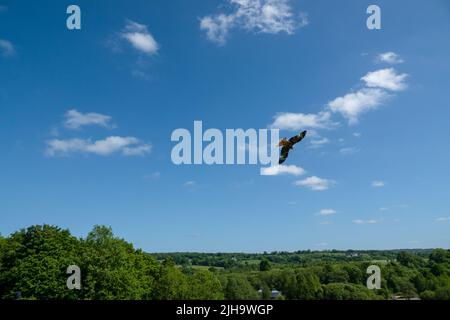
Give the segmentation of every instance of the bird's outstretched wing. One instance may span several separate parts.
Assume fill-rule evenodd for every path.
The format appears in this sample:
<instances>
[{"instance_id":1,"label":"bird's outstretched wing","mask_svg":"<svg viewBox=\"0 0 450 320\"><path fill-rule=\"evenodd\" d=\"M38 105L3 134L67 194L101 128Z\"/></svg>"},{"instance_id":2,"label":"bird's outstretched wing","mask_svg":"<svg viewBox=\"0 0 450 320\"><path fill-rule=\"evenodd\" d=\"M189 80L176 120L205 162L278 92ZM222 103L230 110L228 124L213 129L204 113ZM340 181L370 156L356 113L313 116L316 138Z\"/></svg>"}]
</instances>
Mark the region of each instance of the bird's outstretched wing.
<instances>
[{"instance_id":1,"label":"bird's outstretched wing","mask_svg":"<svg viewBox=\"0 0 450 320\"><path fill-rule=\"evenodd\" d=\"M285 162L288 157L290 149L289 146L283 146L280 153L279 162L280 165Z\"/></svg>"},{"instance_id":2,"label":"bird's outstretched wing","mask_svg":"<svg viewBox=\"0 0 450 320\"><path fill-rule=\"evenodd\" d=\"M304 131L299 134L289 139L289 143L290 141L293 145L301 141L306 135L307 131Z\"/></svg>"}]
</instances>

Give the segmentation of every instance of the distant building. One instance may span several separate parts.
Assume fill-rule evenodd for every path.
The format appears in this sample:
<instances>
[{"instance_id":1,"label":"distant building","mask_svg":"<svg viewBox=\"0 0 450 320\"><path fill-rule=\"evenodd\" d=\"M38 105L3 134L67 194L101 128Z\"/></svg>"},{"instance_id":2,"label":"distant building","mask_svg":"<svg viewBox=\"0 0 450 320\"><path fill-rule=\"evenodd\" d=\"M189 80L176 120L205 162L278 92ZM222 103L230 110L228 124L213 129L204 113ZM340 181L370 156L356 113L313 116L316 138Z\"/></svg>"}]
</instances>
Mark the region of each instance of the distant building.
<instances>
[{"instance_id":1,"label":"distant building","mask_svg":"<svg viewBox=\"0 0 450 320\"><path fill-rule=\"evenodd\" d=\"M281 292L277 290L275 290L275 289L271 291L271 299L275 299L279 297L281 294Z\"/></svg>"},{"instance_id":2,"label":"distant building","mask_svg":"<svg viewBox=\"0 0 450 320\"><path fill-rule=\"evenodd\" d=\"M349 253L348 256L351 257L359 257L359 253L355 252L351 252L353 253Z\"/></svg>"},{"instance_id":3,"label":"distant building","mask_svg":"<svg viewBox=\"0 0 450 320\"><path fill-rule=\"evenodd\" d=\"M270 300L271 299L277 299L282 293L282 292L275 289L274 288L271 292ZM260 289L259 288L258 293L261 297L263 292L262 290L263 289Z\"/></svg>"}]
</instances>

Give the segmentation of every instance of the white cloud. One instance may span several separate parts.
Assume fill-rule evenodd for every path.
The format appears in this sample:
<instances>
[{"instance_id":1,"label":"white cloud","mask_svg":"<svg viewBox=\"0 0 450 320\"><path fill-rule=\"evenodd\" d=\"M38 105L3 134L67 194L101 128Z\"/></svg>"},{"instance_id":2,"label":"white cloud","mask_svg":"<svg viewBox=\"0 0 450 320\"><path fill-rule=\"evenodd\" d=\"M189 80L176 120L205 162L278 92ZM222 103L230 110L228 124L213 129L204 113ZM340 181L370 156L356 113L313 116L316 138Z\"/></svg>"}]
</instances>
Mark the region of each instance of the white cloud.
<instances>
[{"instance_id":1,"label":"white cloud","mask_svg":"<svg viewBox=\"0 0 450 320\"><path fill-rule=\"evenodd\" d=\"M302 175L306 172L303 168L293 165L287 165L289 166L283 165L277 165L271 167L261 168L260 173L261 175L266 176L267 176L288 175L286 174L297 176Z\"/></svg>"},{"instance_id":2,"label":"white cloud","mask_svg":"<svg viewBox=\"0 0 450 320\"><path fill-rule=\"evenodd\" d=\"M361 114L375 109L381 105L389 96L385 91L379 89L369 88L363 88L356 92L350 93L342 97L339 97L328 103L328 107L329 107L331 111L341 113L349 122L349 124L356 124Z\"/></svg>"},{"instance_id":3,"label":"white cloud","mask_svg":"<svg viewBox=\"0 0 450 320\"><path fill-rule=\"evenodd\" d=\"M193 192L197 190L198 190L198 186L196 181L190 180L192 181L185 181L187 182L183 183L183 187L187 189L188 191Z\"/></svg>"},{"instance_id":4,"label":"white cloud","mask_svg":"<svg viewBox=\"0 0 450 320\"><path fill-rule=\"evenodd\" d=\"M354 137L359 138L363 135L362 134L358 132L354 132L353 135Z\"/></svg>"},{"instance_id":5,"label":"white cloud","mask_svg":"<svg viewBox=\"0 0 450 320\"><path fill-rule=\"evenodd\" d=\"M225 44L230 28L233 26L234 21L234 17L227 15L222 14L215 16L207 16L201 19L200 24L200 29L206 31L207 37L212 41L217 43L221 45Z\"/></svg>"},{"instance_id":6,"label":"white cloud","mask_svg":"<svg viewBox=\"0 0 450 320\"><path fill-rule=\"evenodd\" d=\"M407 88L405 81L408 76L407 74L397 74L393 68L386 68L388 69L383 69L367 73L364 77L360 78L365 82L367 87L374 88L380 88L389 90L394 91L401 91Z\"/></svg>"},{"instance_id":7,"label":"white cloud","mask_svg":"<svg viewBox=\"0 0 450 320\"><path fill-rule=\"evenodd\" d=\"M357 219L352 221L354 222L352 223L359 224L375 224L379 223L379 221L374 219L368 220Z\"/></svg>"},{"instance_id":8,"label":"white cloud","mask_svg":"<svg viewBox=\"0 0 450 320\"><path fill-rule=\"evenodd\" d=\"M110 120L111 122L111 117L106 115L95 113L84 113L86 114L81 113L76 110L69 110L65 115L66 119L64 123L65 127L72 129L77 129L83 126L96 125L103 127L111 127Z\"/></svg>"},{"instance_id":9,"label":"white cloud","mask_svg":"<svg viewBox=\"0 0 450 320\"><path fill-rule=\"evenodd\" d=\"M294 131L308 129L322 129L331 128L337 124L331 122L331 112L320 112L317 114L291 113L279 113L274 117L274 121L270 127L282 130L287 130Z\"/></svg>"},{"instance_id":10,"label":"white cloud","mask_svg":"<svg viewBox=\"0 0 450 320\"><path fill-rule=\"evenodd\" d=\"M353 147L347 147L345 148L341 148L339 151L341 155L351 155L357 153L359 150L357 148Z\"/></svg>"},{"instance_id":11,"label":"white cloud","mask_svg":"<svg viewBox=\"0 0 450 320\"><path fill-rule=\"evenodd\" d=\"M381 207L380 206L379 211L384 211L397 210L404 209L409 207L409 205L405 204L396 204L394 205ZM384 186L386 184L382 181L375 181L371 184L374 186L378 186L377 185L380 187Z\"/></svg>"},{"instance_id":12,"label":"white cloud","mask_svg":"<svg viewBox=\"0 0 450 320\"><path fill-rule=\"evenodd\" d=\"M328 189L336 183L333 180L323 179L316 176L312 176L305 179L296 181L295 180L294 185L302 187L306 187L314 191L323 191Z\"/></svg>"},{"instance_id":13,"label":"white cloud","mask_svg":"<svg viewBox=\"0 0 450 320\"><path fill-rule=\"evenodd\" d=\"M10 57L14 55L15 55L15 48L13 44L9 41L4 39L0 39L0 54L4 57Z\"/></svg>"},{"instance_id":14,"label":"white cloud","mask_svg":"<svg viewBox=\"0 0 450 320\"><path fill-rule=\"evenodd\" d=\"M371 185L373 186L371 187L380 188L385 186L385 182L378 180L374 181L373 181Z\"/></svg>"},{"instance_id":15,"label":"white cloud","mask_svg":"<svg viewBox=\"0 0 450 320\"><path fill-rule=\"evenodd\" d=\"M66 156L75 153L93 154L105 156L108 156L115 153L121 153L126 156L143 155L151 152L151 145L143 143L135 137L129 137L111 136L102 140L92 141L89 139L79 139L77 138L65 140L55 139L47 141L47 145L46 154L49 156Z\"/></svg>"},{"instance_id":16,"label":"white cloud","mask_svg":"<svg viewBox=\"0 0 450 320\"><path fill-rule=\"evenodd\" d=\"M436 221L439 222L448 222L450 221L450 217L439 217L441 218L437 218Z\"/></svg>"},{"instance_id":17,"label":"white cloud","mask_svg":"<svg viewBox=\"0 0 450 320\"><path fill-rule=\"evenodd\" d=\"M320 242L322 243L316 243L315 246L320 247L327 247L328 245L328 243L324 242Z\"/></svg>"},{"instance_id":18,"label":"white cloud","mask_svg":"<svg viewBox=\"0 0 450 320\"><path fill-rule=\"evenodd\" d=\"M301 28L306 26L310 23L308 14L305 12L300 12L299 15L299 22L297 24L298 27Z\"/></svg>"},{"instance_id":19,"label":"white cloud","mask_svg":"<svg viewBox=\"0 0 450 320\"><path fill-rule=\"evenodd\" d=\"M310 141L310 148L319 148L325 145L326 144L330 143L330 140L326 138L317 138Z\"/></svg>"},{"instance_id":20,"label":"white cloud","mask_svg":"<svg viewBox=\"0 0 450 320\"><path fill-rule=\"evenodd\" d=\"M376 60L379 62L382 62L390 64L399 64L404 62L404 60L397 54L393 52L386 52L378 55Z\"/></svg>"},{"instance_id":21,"label":"white cloud","mask_svg":"<svg viewBox=\"0 0 450 320\"><path fill-rule=\"evenodd\" d=\"M319 216L329 216L334 215L338 212L336 210L332 209L324 209L320 210L317 214Z\"/></svg>"},{"instance_id":22,"label":"white cloud","mask_svg":"<svg viewBox=\"0 0 450 320\"><path fill-rule=\"evenodd\" d=\"M125 39L137 50L146 54L151 55L156 54L159 48L159 45L149 31L147 26L130 20L128 20L124 30L121 34L121 37Z\"/></svg>"},{"instance_id":23,"label":"white cloud","mask_svg":"<svg viewBox=\"0 0 450 320\"><path fill-rule=\"evenodd\" d=\"M387 100L390 96L386 90L395 91L400 91L407 88L405 81L408 76L407 74L397 74L393 68L389 68L367 73L362 79L367 87L357 90L359 91L349 93L344 96L336 98L328 103L328 108L333 112L342 114L349 122L350 125L357 123L361 114L365 113L371 110L375 110Z\"/></svg>"},{"instance_id":24,"label":"white cloud","mask_svg":"<svg viewBox=\"0 0 450 320\"><path fill-rule=\"evenodd\" d=\"M133 147L127 147L123 148L123 155L128 156L142 156L151 152L152 146L149 144L143 144Z\"/></svg>"},{"instance_id":25,"label":"white cloud","mask_svg":"<svg viewBox=\"0 0 450 320\"><path fill-rule=\"evenodd\" d=\"M305 27L309 22L306 13L300 13L297 20L293 15L291 6L289 4L289 0L227 0L232 8L232 12L228 14L221 13L216 15L210 15L203 17L200 21L200 29L206 31L207 37L212 41L224 45L231 28L239 28L258 33L267 33L276 34L282 32L289 34L293 34L296 28Z\"/></svg>"},{"instance_id":26,"label":"white cloud","mask_svg":"<svg viewBox=\"0 0 450 320\"><path fill-rule=\"evenodd\" d=\"M149 179L156 180L160 178L161 177L161 173L158 171L157 171L150 174L146 175L145 174L144 179Z\"/></svg>"}]
</instances>

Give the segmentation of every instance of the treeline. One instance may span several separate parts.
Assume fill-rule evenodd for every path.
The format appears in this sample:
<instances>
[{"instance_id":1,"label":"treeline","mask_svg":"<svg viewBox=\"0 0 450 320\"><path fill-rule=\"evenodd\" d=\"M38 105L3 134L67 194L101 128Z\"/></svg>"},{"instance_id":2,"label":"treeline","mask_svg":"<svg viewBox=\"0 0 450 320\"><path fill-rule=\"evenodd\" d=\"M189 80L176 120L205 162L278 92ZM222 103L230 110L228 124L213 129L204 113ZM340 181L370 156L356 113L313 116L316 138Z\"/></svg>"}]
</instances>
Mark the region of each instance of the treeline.
<instances>
[{"instance_id":1,"label":"treeline","mask_svg":"<svg viewBox=\"0 0 450 320\"><path fill-rule=\"evenodd\" d=\"M161 253L152 254L159 262L171 257L177 265L193 265L215 267L229 269L252 269L257 270L258 266L252 262L268 259L272 264L295 265L308 265L315 262L340 262L355 261L382 260L390 261L395 260L400 252L407 252L422 258L427 258L432 250L428 249L409 249L405 250L385 250L381 251L369 250L348 250L344 251L334 250L317 251L305 250L292 252L280 251L257 253L209 253L187 252ZM249 268L249 264L254 266Z\"/></svg>"},{"instance_id":2,"label":"treeline","mask_svg":"<svg viewBox=\"0 0 450 320\"><path fill-rule=\"evenodd\" d=\"M45 225L31 227L11 234L8 238L0 237L0 299L223 299L341 299L391 299L396 295L405 298L419 297L423 299L450 299L450 251L441 249L431 251L363 252L342 252L334 251L318 253L309 251L292 253L280 252L257 255L247 254L149 254L135 248L124 240L116 237L110 228L96 225L86 238L79 239L71 235L69 231L52 226ZM367 277L366 269L374 260L381 260L382 288L378 290L368 290L365 285ZM81 271L81 289L69 290L66 285L68 265L78 265ZM274 295L273 289L280 291Z\"/></svg>"}]
</instances>

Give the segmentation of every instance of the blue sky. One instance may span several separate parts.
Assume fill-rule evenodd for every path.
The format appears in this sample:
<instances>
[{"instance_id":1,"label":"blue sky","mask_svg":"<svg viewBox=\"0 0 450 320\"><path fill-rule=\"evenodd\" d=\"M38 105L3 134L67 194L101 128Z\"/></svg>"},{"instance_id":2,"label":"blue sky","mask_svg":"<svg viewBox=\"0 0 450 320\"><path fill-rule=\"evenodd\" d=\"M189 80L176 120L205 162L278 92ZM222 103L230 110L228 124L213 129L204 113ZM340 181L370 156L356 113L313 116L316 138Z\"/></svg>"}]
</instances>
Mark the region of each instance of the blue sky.
<instances>
[{"instance_id":1,"label":"blue sky","mask_svg":"<svg viewBox=\"0 0 450 320\"><path fill-rule=\"evenodd\" d=\"M47 223L70 229L76 236L85 236L95 224L111 225L115 233L147 251L247 251L450 247L449 127L450 53L450 4L446 1L296 1L292 0L136 1L80 1L82 30L66 29L68 1L0 1L0 233L5 235L29 225ZM171 132L178 128L192 129L194 120L202 120L204 128L280 128L283 137L308 128L309 136L291 153L281 175L261 176L257 165L175 166L171 160ZM382 30L368 30L366 9L371 3L381 6Z\"/></svg>"}]
</instances>

